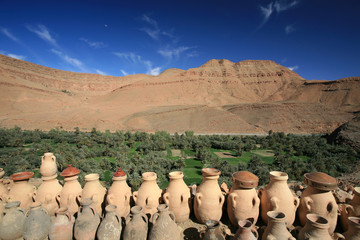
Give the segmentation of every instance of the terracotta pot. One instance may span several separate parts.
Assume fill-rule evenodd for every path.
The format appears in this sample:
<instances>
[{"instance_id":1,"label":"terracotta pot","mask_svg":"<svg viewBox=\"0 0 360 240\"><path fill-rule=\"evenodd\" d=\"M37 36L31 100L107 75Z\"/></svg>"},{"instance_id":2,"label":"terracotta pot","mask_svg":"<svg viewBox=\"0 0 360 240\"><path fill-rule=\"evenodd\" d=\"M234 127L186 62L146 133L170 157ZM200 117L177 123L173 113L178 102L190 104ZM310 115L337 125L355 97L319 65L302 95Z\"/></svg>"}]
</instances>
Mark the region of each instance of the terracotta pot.
<instances>
[{"instance_id":1,"label":"terracotta pot","mask_svg":"<svg viewBox=\"0 0 360 240\"><path fill-rule=\"evenodd\" d=\"M117 214L116 210L116 205L107 205L105 209L106 213L105 218L102 220L100 225L97 231L97 239L100 240L118 240L120 239L122 227L121 222L121 217Z\"/></svg>"},{"instance_id":2,"label":"terracotta pot","mask_svg":"<svg viewBox=\"0 0 360 240\"><path fill-rule=\"evenodd\" d=\"M161 197L162 191L159 187L156 182L157 176L157 174L153 172L146 172L142 174L142 179L143 181L138 191L133 192L133 197L136 206L141 206L144 213L146 214L150 214L152 216L156 211L157 213L157 208L159 205L161 201Z\"/></svg>"},{"instance_id":3,"label":"terracotta pot","mask_svg":"<svg viewBox=\"0 0 360 240\"><path fill-rule=\"evenodd\" d=\"M260 200L255 189L258 185L258 177L251 173L247 171L241 171L233 174L232 176L232 180L234 184L231 188L227 200L227 208L228 216L230 220L233 225L237 225L239 220L243 220L247 219L251 221L254 226L259 216L259 210Z\"/></svg>"},{"instance_id":4,"label":"terracotta pot","mask_svg":"<svg viewBox=\"0 0 360 240\"><path fill-rule=\"evenodd\" d=\"M75 239L80 240L91 240L95 239L96 233L96 231L98 227L100 222L100 218L96 211L92 206L93 200L89 198L83 198L81 201L81 205L78 212L74 227L74 235Z\"/></svg>"},{"instance_id":5,"label":"terracotta pot","mask_svg":"<svg viewBox=\"0 0 360 240\"><path fill-rule=\"evenodd\" d=\"M167 240L169 239L178 240L182 239L178 228L176 223L175 222L175 216L173 212L169 211L169 209L168 205L164 204L160 204L157 209L158 209L158 213L154 213L151 220L152 220L153 226L150 232L149 239L150 240Z\"/></svg>"},{"instance_id":6,"label":"terracotta pot","mask_svg":"<svg viewBox=\"0 0 360 240\"><path fill-rule=\"evenodd\" d=\"M197 220L201 223L205 223L206 220L213 220L220 221L222 214L222 205L223 207L225 197L224 197L218 184L218 179L221 172L219 170L212 168L203 168L202 170L203 178L201 184L197 187L196 192L194 204L194 209Z\"/></svg>"},{"instance_id":7,"label":"terracotta pot","mask_svg":"<svg viewBox=\"0 0 360 240\"><path fill-rule=\"evenodd\" d=\"M1 199L5 200L8 194L8 189L3 183L3 179L2 179L5 173L3 169L1 167L0 169L0 199Z\"/></svg>"},{"instance_id":8,"label":"terracotta pot","mask_svg":"<svg viewBox=\"0 0 360 240\"><path fill-rule=\"evenodd\" d=\"M85 180L86 182L81 195L82 198L91 198L93 201L92 205L99 215L100 216L102 216L102 210L104 199L105 199L106 189L100 184L99 179L99 175L97 174L92 173L92 174L85 175Z\"/></svg>"},{"instance_id":9,"label":"terracotta pot","mask_svg":"<svg viewBox=\"0 0 360 240\"><path fill-rule=\"evenodd\" d=\"M258 239L258 235L257 231L253 228L252 227L253 223L251 221L247 220L239 220L238 223L239 228L236 233L234 237L234 240L254 240Z\"/></svg>"},{"instance_id":10,"label":"terracotta pot","mask_svg":"<svg viewBox=\"0 0 360 240\"><path fill-rule=\"evenodd\" d=\"M358 217L348 217L348 230L343 234L346 240L359 240L360 238L360 218Z\"/></svg>"},{"instance_id":11,"label":"terracotta pot","mask_svg":"<svg viewBox=\"0 0 360 240\"><path fill-rule=\"evenodd\" d=\"M128 185L126 181L127 177L120 167L119 169L114 175L112 179L113 181L112 186L109 188L108 193L106 198L107 200L107 204L112 205L116 205L117 207L117 212L120 217L126 218L130 211L130 198L132 194L131 189Z\"/></svg>"},{"instance_id":12,"label":"terracotta pot","mask_svg":"<svg viewBox=\"0 0 360 240\"><path fill-rule=\"evenodd\" d=\"M191 199L190 190L183 180L184 174L180 171L169 172L170 181L167 189L163 196L164 202L169 206L169 210L175 214L175 218L176 222L183 222L189 219L190 211L190 207Z\"/></svg>"},{"instance_id":13,"label":"terracotta pot","mask_svg":"<svg viewBox=\"0 0 360 240\"><path fill-rule=\"evenodd\" d=\"M82 190L81 186L77 179L78 179L77 173L78 175L81 171L69 165L68 168L63 171L60 175L64 177L65 184L64 185L61 192L59 197L57 199L59 203L60 201L60 207L64 208L64 207L68 208L68 212L72 215L73 215L78 212L79 206L78 198L81 196Z\"/></svg>"},{"instance_id":14,"label":"terracotta pot","mask_svg":"<svg viewBox=\"0 0 360 240\"><path fill-rule=\"evenodd\" d=\"M39 187L36 194L35 201L41 202L43 207L47 210L50 216L55 216L55 212L59 207L59 205L57 201L57 196L61 194L62 188L62 187L57 179L57 174L54 175L50 177L42 177L42 183Z\"/></svg>"},{"instance_id":15,"label":"terracotta pot","mask_svg":"<svg viewBox=\"0 0 360 240\"><path fill-rule=\"evenodd\" d=\"M134 239L141 240L146 240L147 238L148 226L148 219L146 215L142 212L142 207L140 206L135 206L131 208L131 213L127 216L126 220L126 224L123 235L123 240L130 240Z\"/></svg>"},{"instance_id":16,"label":"terracotta pot","mask_svg":"<svg viewBox=\"0 0 360 240\"><path fill-rule=\"evenodd\" d=\"M295 219L297 209L299 205L299 199L295 195L289 188L287 183L288 177L287 173L276 171L272 171L270 174L270 181L268 185L264 189L260 189L259 193L261 204L261 216L263 221L267 224L268 217L267 214L268 211L274 211L283 212L286 216L286 221L287 227L290 227L293 223Z\"/></svg>"},{"instance_id":17,"label":"terracotta pot","mask_svg":"<svg viewBox=\"0 0 360 240\"><path fill-rule=\"evenodd\" d=\"M40 202L36 202L32 203L29 211L25 220L23 231L23 238L26 240L42 240L48 237L49 232L50 230L51 222L51 218L49 214L47 213L46 209L42 207Z\"/></svg>"},{"instance_id":18,"label":"terracotta pot","mask_svg":"<svg viewBox=\"0 0 360 240\"><path fill-rule=\"evenodd\" d=\"M345 232L348 228L348 217L360 217L360 187L355 187L354 190L354 195L352 199L348 204L342 204L341 209L341 220L343 229Z\"/></svg>"},{"instance_id":19,"label":"terracotta pot","mask_svg":"<svg viewBox=\"0 0 360 240\"><path fill-rule=\"evenodd\" d=\"M20 201L16 201L8 203L5 206L5 210L1 213L2 219L0 222L0 239L7 240L12 240L17 239L22 237L23 229L24 224L26 216L26 210L20 207Z\"/></svg>"},{"instance_id":20,"label":"terracotta pot","mask_svg":"<svg viewBox=\"0 0 360 240\"><path fill-rule=\"evenodd\" d=\"M205 232L202 232L200 233L201 237L202 240L225 240L226 234L220 227L220 225L219 221L213 220L206 220L205 223L206 227L207 227Z\"/></svg>"},{"instance_id":21,"label":"terracotta pot","mask_svg":"<svg viewBox=\"0 0 360 240\"><path fill-rule=\"evenodd\" d=\"M73 228L75 220L74 216L73 216L68 212L67 208L60 208L56 211L55 215L55 219L52 222L49 233L49 239L52 240L72 240L73 238Z\"/></svg>"},{"instance_id":22,"label":"terracotta pot","mask_svg":"<svg viewBox=\"0 0 360 240\"><path fill-rule=\"evenodd\" d=\"M41 157L41 161L40 172L43 177L50 177L56 174L57 172L56 158L53 153L46 153Z\"/></svg>"},{"instance_id":23,"label":"terracotta pot","mask_svg":"<svg viewBox=\"0 0 360 240\"><path fill-rule=\"evenodd\" d=\"M28 210L36 194L36 187L32 184L29 183L29 179L35 174L32 172L19 172L21 173L16 173L10 176L10 179L14 181L14 182L10 190L8 195L7 202L18 201L22 202L21 203L20 207L25 208L23 209Z\"/></svg>"},{"instance_id":24,"label":"terracotta pot","mask_svg":"<svg viewBox=\"0 0 360 240\"><path fill-rule=\"evenodd\" d=\"M268 220L268 224L262 237L262 240L295 240L295 239L288 230L286 226L286 216L284 213L276 211L269 211L268 213L267 211Z\"/></svg>"},{"instance_id":25,"label":"terracotta pot","mask_svg":"<svg viewBox=\"0 0 360 240\"><path fill-rule=\"evenodd\" d=\"M301 196L300 206L298 212L301 225L304 226L306 222L306 214L311 213L315 213L327 219L330 225L329 232L331 235L334 231L337 223L338 213L338 206L334 197L331 191L332 190L336 189L337 185L336 179L324 173L318 172L313 173L306 173L304 176L304 181L307 187L304 191Z\"/></svg>"}]
</instances>

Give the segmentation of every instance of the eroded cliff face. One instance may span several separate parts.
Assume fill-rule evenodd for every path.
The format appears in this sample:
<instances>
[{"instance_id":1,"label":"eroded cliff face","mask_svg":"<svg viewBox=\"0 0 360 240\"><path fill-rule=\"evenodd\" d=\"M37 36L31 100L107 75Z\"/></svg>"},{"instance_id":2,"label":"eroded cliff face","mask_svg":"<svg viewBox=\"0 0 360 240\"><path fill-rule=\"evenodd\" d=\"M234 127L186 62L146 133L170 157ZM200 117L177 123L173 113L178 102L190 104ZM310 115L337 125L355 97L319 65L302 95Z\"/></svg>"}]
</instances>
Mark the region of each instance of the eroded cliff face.
<instances>
[{"instance_id":1,"label":"eroded cliff face","mask_svg":"<svg viewBox=\"0 0 360 240\"><path fill-rule=\"evenodd\" d=\"M103 130L115 130L119 129L151 132L161 130L172 132L183 132L187 130L206 133L265 133L271 129L277 131L300 133L329 132L353 117L353 112L360 110L359 78L349 78L336 81L306 81L296 73L272 61L264 60L247 60L236 63L226 60L211 60L199 67L187 70L169 69L156 76L140 74L123 77L104 76L95 74L75 73L53 69L0 55L0 126L10 127L17 125L27 129L37 128L46 130L56 127L61 127L70 130L77 126L86 131L94 127Z\"/></svg>"}]
</instances>

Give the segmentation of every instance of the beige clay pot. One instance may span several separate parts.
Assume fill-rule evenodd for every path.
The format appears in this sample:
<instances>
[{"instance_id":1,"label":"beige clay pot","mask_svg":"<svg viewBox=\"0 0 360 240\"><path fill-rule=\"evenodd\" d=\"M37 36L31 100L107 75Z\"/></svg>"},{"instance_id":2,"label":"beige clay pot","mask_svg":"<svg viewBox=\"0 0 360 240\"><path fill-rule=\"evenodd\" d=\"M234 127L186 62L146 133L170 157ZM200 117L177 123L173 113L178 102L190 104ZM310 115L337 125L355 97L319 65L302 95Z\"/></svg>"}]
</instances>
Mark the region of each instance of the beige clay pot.
<instances>
[{"instance_id":1,"label":"beige clay pot","mask_svg":"<svg viewBox=\"0 0 360 240\"><path fill-rule=\"evenodd\" d=\"M73 215L78 212L79 206L78 198L81 196L82 189L80 184L77 179L78 179L78 176L73 176L69 177L65 177L64 180L65 183L59 196L58 199L61 208L68 208L68 212L72 215Z\"/></svg>"},{"instance_id":2,"label":"beige clay pot","mask_svg":"<svg viewBox=\"0 0 360 240\"><path fill-rule=\"evenodd\" d=\"M284 213L286 216L286 221L287 227L290 227L293 223L295 219L297 209L299 205L299 199L295 195L289 188L287 183L288 177L287 173L276 171L271 171L270 174L270 181L265 189L260 189L259 193L261 204L261 215L262 219L266 224L268 219L267 212L270 211L278 211Z\"/></svg>"},{"instance_id":3,"label":"beige clay pot","mask_svg":"<svg viewBox=\"0 0 360 240\"><path fill-rule=\"evenodd\" d=\"M268 219L268 223L266 228L265 231L262 236L262 240L296 240L291 234L288 230L286 226L286 217L284 213L276 211L270 211L268 212L267 213Z\"/></svg>"},{"instance_id":4,"label":"beige clay pot","mask_svg":"<svg viewBox=\"0 0 360 240\"><path fill-rule=\"evenodd\" d=\"M40 168L40 172L43 177L50 177L56 174L57 172L56 158L53 153L45 153L41 158L42 163L41 164Z\"/></svg>"},{"instance_id":5,"label":"beige clay pot","mask_svg":"<svg viewBox=\"0 0 360 240\"><path fill-rule=\"evenodd\" d=\"M86 182L81 195L81 198L91 198L93 201L92 205L99 215L100 216L102 216L102 207L105 197L106 192L107 190L100 184L99 179L99 175L97 174L92 173L92 174L85 175L85 180Z\"/></svg>"},{"instance_id":6,"label":"beige clay pot","mask_svg":"<svg viewBox=\"0 0 360 240\"><path fill-rule=\"evenodd\" d=\"M212 168L202 168L203 177L202 182L197 188L195 197L194 206L195 215L197 219L200 223L205 223L206 220L211 220L220 221L222 214L222 209L224 202L225 198L221 191L218 182L218 178L221 173L219 170Z\"/></svg>"},{"instance_id":7,"label":"beige clay pot","mask_svg":"<svg viewBox=\"0 0 360 240\"><path fill-rule=\"evenodd\" d=\"M159 205L161 201L162 190L159 187L156 182L157 176L157 174L153 172L146 172L142 174L142 179L143 181L138 191L133 192L133 196L135 203L136 206L140 206L142 207L142 211L146 214L150 214L152 216L156 211L157 213L157 208Z\"/></svg>"},{"instance_id":8,"label":"beige clay pot","mask_svg":"<svg viewBox=\"0 0 360 240\"><path fill-rule=\"evenodd\" d=\"M48 212L50 216L55 216L55 212L59 207L56 197L61 194L62 189L62 187L59 183L57 179L57 174L54 175L50 177L42 177L42 183L39 187L37 191L37 194L35 198L35 201L41 203L43 208L45 208Z\"/></svg>"},{"instance_id":9,"label":"beige clay pot","mask_svg":"<svg viewBox=\"0 0 360 240\"><path fill-rule=\"evenodd\" d=\"M190 213L190 190L183 180L184 174L180 171L169 172L170 181L166 192L163 196L164 201L169 207L169 211L173 212L175 216L175 220L177 223L186 221L189 217Z\"/></svg>"},{"instance_id":10,"label":"beige clay pot","mask_svg":"<svg viewBox=\"0 0 360 240\"><path fill-rule=\"evenodd\" d=\"M338 213L338 206L334 197L331 191L332 190L336 189L337 185L336 179L324 173L318 172L313 173L308 173L304 175L304 181L307 187L302 194L298 214L299 212L299 219L302 226L304 226L306 222L306 215L309 213L315 213L326 219L329 223L329 232L331 235L334 231L337 223Z\"/></svg>"},{"instance_id":11,"label":"beige clay pot","mask_svg":"<svg viewBox=\"0 0 360 240\"><path fill-rule=\"evenodd\" d=\"M247 171L242 171L232 174L232 180L234 184L231 188L227 200L227 208L228 216L232 224L236 226L239 220L249 220L254 226L257 221L259 214L259 210L260 200L257 193L256 189L254 188L258 186L258 177L251 173Z\"/></svg>"},{"instance_id":12,"label":"beige clay pot","mask_svg":"<svg viewBox=\"0 0 360 240\"><path fill-rule=\"evenodd\" d=\"M32 172L19 172L21 173L16 173L10 176L10 179L14 181L7 198L7 202L18 201L22 202L21 203L20 207L26 210L28 210L36 194L36 188L33 184L29 183L29 179L35 174Z\"/></svg>"},{"instance_id":13,"label":"beige clay pot","mask_svg":"<svg viewBox=\"0 0 360 240\"><path fill-rule=\"evenodd\" d=\"M131 189L128 185L126 181L127 177L123 171L119 168L119 172L118 170L114 175L112 179L113 181L112 186L109 188L106 200L108 205L115 205L117 206L116 210L118 215L121 217L126 218L130 211L130 198L132 194Z\"/></svg>"},{"instance_id":14,"label":"beige clay pot","mask_svg":"<svg viewBox=\"0 0 360 240\"><path fill-rule=\"evenodd\" d=\"M1 167L0 170L0 202L2 198L4 200L6 197L8 193L8 189L3 183L3 177L5 174L4 170Z\"/></svg>"},{"instance_id":15,"label":"beige clay pot","mask_svg":"<svg viewBox=\"0 0 360 240\"><path fill-rule=\"evenodd\" d=\"M348 217L360 217L360 187L355 187L354 190L354 195L352 199L348 204L343 204L341 207L341 221L343 229L345 232L348 228Z\"/></svg>"}]
</instances>

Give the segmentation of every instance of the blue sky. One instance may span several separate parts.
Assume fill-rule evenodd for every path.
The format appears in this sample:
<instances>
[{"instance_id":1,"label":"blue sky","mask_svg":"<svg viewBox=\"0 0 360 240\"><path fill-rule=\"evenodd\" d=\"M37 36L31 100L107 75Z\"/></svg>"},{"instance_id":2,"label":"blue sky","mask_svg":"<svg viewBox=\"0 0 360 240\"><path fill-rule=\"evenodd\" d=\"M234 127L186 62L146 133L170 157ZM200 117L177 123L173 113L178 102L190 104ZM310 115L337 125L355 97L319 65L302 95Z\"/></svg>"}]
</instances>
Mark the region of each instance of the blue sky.
<instances>
[{"instance_id":1,"label":"blue sky","mask_svg":"<svg viewBox=\"0 0 360 240\"><path fill-rule=\"evenodd\" d=\"M307 79L335 80L343 77L360 76L360 1L356 0L197 0L190 1L186 0L147 1L139 0L127 1L89 0L85 1L67 0L26 1L14 0L2 0L0 10L0 53L6 55L57 69L117 76L139 73L144 73L156 75L169 68L188 69L198 67L211 59L226 59L236 62L249 59L260 60L273 60L282 65L292 69Z\"/></svg>"}]
</instances>

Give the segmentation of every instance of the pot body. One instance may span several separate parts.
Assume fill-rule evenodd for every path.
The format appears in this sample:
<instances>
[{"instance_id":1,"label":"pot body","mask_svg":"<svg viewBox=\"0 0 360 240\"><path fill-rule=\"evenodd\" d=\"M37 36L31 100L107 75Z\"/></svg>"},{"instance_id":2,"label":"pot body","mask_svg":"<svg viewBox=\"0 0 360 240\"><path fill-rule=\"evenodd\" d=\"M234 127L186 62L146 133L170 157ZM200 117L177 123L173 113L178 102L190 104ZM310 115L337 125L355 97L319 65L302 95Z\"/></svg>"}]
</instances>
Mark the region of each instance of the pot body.
<instances>
[{"instance_id":1,"label":"pot body","mask_svg":"<svg viewBox=\"0 0 360 240\"><path fill-rule=\"evenodd\" d=\"M67 210L67 208L61 208L56 211L55 215L56 215L55 219L53 220L50 228L49 237L50 240L72 240L73 238L73 228L75 220L74 216L71 215Z\"/></svg>"},{"instance_id":2,"label":"pot body","mask_svg":"<svg viewBox=\"0 0 360 240\"><path fill-rule=\"evenodd\" d=\"M135 239L142 240L146 240L147 238L148 226L148 219L146 215L142 212L142 207L138 206L135 206L131 208L131 213L127 216L126 220L126 224L123 235L123 239L126 240L131 240Z\"/></svg>"},{"instance_id":3,"label":"pot body","mask_svg":"<svg viewBox=\"0 0 360 240\"><path fill-rule=\"evenodd\" d=\"M91 206L92 202L92 200L88 198L89 199L82 199L82 202L77 215L77 218L74 225L74 236L76 240L94 240L96 236L96 232L100 222L100 218L95 209Z\"/></svg>"},{"instance_id":4,"label":"pot body","mask_svg":"<svg viewBox=\"0 0 360 240\"><path fill-rule=\"evenodd\" d=\"M21 203L20 207L25 208L23 209L28 210L36 194L36 188L33 184L29 183L29 180L22 180L18 181L14 181L14 183L11 188L8 195L8 202L16 201L20 201Z\"/></svg>"},{"instance_id":5,"label":"pot body","mask_svg":"<svg viewBox=\"0 0 360 240\"><path fill-rule=\"evenodd\" d=\"M55 212L59 207L59 205L57 201L57 196L61 194L62 188L57 179L56 180L57 174L53 175L55 176L47 177L42 177L42 183L39 187L36 195L35 200L42 203L42 205L48 212L50 216L55 216Z\"/></svg>"},{"instance_id":6,"label":"pot body","mask_svg":"<svg viewBox=\"0 0 360 240\"><path fill-rule=\"evenodd\" d=\"M256 230L254 229L252 229L252 222L248 220L239 220L238 222L239 228L236 233L234 237L234 240L255 240L258 238L258 234Z\"/></svg>"},{"instance_id":7,"label":"pot body","mask_svg":"<svg viewBox=\"0 0 360 240\"><path fill-rule=\"evenodd\" d=\"M348 220L348 230L343 234L346 240L359 240L360 238L360 218L358 217L349 217Z\"/></svg>"},{"instance_id":8,"label":"pot body","mask_svg":"<svg viewBox=\"0 0 360 240\"><path fill-rule=\"evenodd\" d=\"M85 180L86 182L81 195L82 198L91 198L93 201L92 205L99 215L100 216L102 216L102 209L105 196L106 192L106 188L105 188L100 184L99 179L99 175L97 174L89 174L85 176Z\"/></svg>"},{"instance_id":9,"label":"pot body","mask_svg":"<svg viewBox=\"0 0 360 240\"><path fill-rule=\"evenodd\" d=\"M156 173L152 172L146 172L142 174L142 179L143 181L138 191L134 192L133 196L135 203L136 206L140 206L142 207L142 211L146 214L150 214L152 216L156 211L157 213L157 208L160 204L162 191L159 187L156 182L157 177Z\"/></svg>"},{"instance_id":10,"label":"pot body","mask_svg":"<svg viewBox=\"0 0 360 240\"><path fill-rule=\"evenodd\" d=\"M81 196L82 190L81 186L77 179L79 177L77 176L74 176L70 177L65 177L64 179L65 183L63 187L59 197L58 196L58 200L60 203L60 207L63 208L67 208L69 213L73 215L78 212L79 207L78 200L79 196Z\"/></svg>"},{"instance_id":11,"label":"pot body","mask_svg":"<svg viewBox=\"0 0 360 240\"><path fill-rule=\"evenodd\" d=\"M116 205L108 205L105 210L106 212L105 218L102 220L100 225L97 231L97 239L100 240L118 240L120 239L122 227L121 222L121 217L117 214L116 209Z\"/></svg>"},{"instance_id":12,"label":"pot body","mask_svg":"<svg viewBox=\"0 0 360 240\"><path fill-rule=\"evenodd\" d=\"M307 214L306 217L306 223L304 227L300 230L298 237L299 240L305 240L309 239L320 240L332 240L332 238L330 235L328 230L329 226L328 221L324 218L317 214Z\"/></svg>"},{"instance_id":13,"label":"pot body","mask_svg":"<svg viewBox=\"0 0 360 240\"><path fill-rule=\"evenodd\" d=\"M170 181L165 193L163 196L164 201L169 207L169 211L172 211L174 213L176 222L183 222L189 219L190 211L190 190L183 180L183 176L184 176L182 172L170 172L169 175Z\"/></svg>"},{"instance_id":14,"label":"pot body","mask_svg":"<svg viewBox=\"0 0 360 240\"><path fill-rule=\"evenodd\" d=\"M40 172L43 177L50 177L56 174L57 172L56 157L52 154L54 153L46 153L42 156L41 161Z\"/></svg>"},{"instance_id":15,"label":"pot body","mask_svg":"<svg viewBox=\"0 0 360 240\"><path fill-rule=\"evenodd\" d=\"M287 182L288 176L285 172L272 171L270 174L270 181L268 185L263 190L259 190L260 199L261 203L261 216L263 220L266 224L268 220L267 211L276 211L283 212L286 216L286 224L289 228L293 224L296 215L296 211L299 205L299 199L293 193L289 188Z\"/></svg>"},{"instance_id":16,"label":"pot body","mask_svg":"<svg viewBox=\"0 0 360 240\"><path fill-rule=\"evenodd\" d=\"M20 207L20 203L19 201L15 201L15 202L6 203L4 211L1 214L2 218L0 222L0 239L6 240L10 240L17 239L22 237L24 223L26 218L26 210Z\"/></svg>"},{"instance_id":17,"label":"pot body","mask_svg":"<svg viewBox=\"0 0 360 240\"><path fill-rule=\"evenodd\" d=\"M348 204L342 204L341 209L341 222L344 230L346 231L348 228L348 217L360 217L360 187L355 187L354 191L354 195L352 199L350 200Z\"/></svg>"},{"instance_id":18,"label":"pot body","mask_svg":"<svg viewBox=\"0 0 360 240\"><path fill-rule=\"evenodd\" d=\"M262 240L295 240L295 239L288 230L286 226L286 217L284 213L275 211L269 211L268 213L267 211L268 220L268 224L262 237Z\"/></svg>"},{"instance_id":19,"label":"pot body","mask_svg":"<svg viewBox=\"0 0 360 240\"><path fill-rule=\"evenodd\" d=\"M194 209L195 215L197 219L200 223L205 223L206 220L214 220L219 221L222 216L222 209L224 202L225 198L222 193L218 183L218 179L221 171L214 169L203 169L203 178L201 184L197 187L196 192L194 204Z\"/></svg>"},{"instance_id":20,"label":"pot body","mask_svg":"<svg viewBox=\"0 0 360 240\"><path fill-rule=\"evenodd\" d=\"M38 204L34 203L35 206L31 207L29 211L25 220L23 231L23 238L26 240L42 240L48 237L49 232L50 230L51 222L51 218L49 214L47 213L46 209L42 207L39 202Z\"/></svg>"},{"instance_id":21,"label":"pot body","mask_svg":"<svg viewBox=\"0 0 360 240\"><path fill-rule=\"evenodd\" d=\"M118 177L113 177L113 183L111 187L109 188L108 193L106 198L107 202L107 204L111 205L115 205L117 206L116 210L118 215L121 217L126 218L130 211L130 206L131 188L127 185L126 180L126 176L122 176Z\"/></svg>"},{"instance_id":22,"label":"pot body","mask_svg":"<svg viewBox=\"0 0 360 240\"><path fill-rule=\"evenodd\" d=\"M152 217L152 220L153 226L150 232L149 239L150 240L169 240L167 239L180 240L181 238L180 233L176 223L175 222L175 216L173 212L169 211L169 207L165 204L162 204L158 206L158 213L154 213Z\"/></svg>"}]
</instances>

